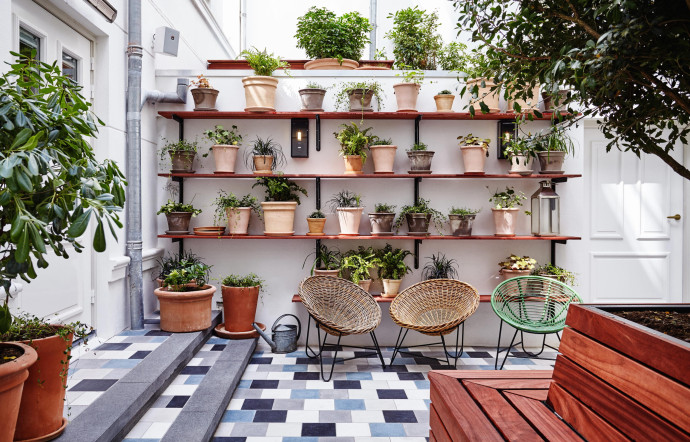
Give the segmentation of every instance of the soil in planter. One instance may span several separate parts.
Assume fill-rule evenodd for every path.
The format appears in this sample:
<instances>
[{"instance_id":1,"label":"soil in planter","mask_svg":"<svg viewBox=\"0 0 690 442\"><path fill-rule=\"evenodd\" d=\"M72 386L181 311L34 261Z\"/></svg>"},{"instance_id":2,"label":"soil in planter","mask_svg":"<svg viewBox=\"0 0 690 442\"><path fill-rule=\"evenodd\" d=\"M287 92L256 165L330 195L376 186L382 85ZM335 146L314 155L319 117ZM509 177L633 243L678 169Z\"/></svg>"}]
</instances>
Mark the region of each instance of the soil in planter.
<instances>
[{"instance_id":1,"label":"soil in planter","mask_svg":"<svg viewBox=\"0 0 690 442\"><path fill-rule=\"evenodd\" d=\"M686 342L690 342L690 313L669 311L660 311L647 310L643 311L617 311L611 313L636 323L650 328Z\"/></svg>"},{"instance_id":2,"label":"soil in planter","mask_svg":"<svg viewBox=\"0 0 690 442\"><path fill-rule=\"evenodd\" d=\"M10 362L22 356L24 352L21 348L12 346L5 347L0 347L0 365Z\"/></svg>"}]
</instances>

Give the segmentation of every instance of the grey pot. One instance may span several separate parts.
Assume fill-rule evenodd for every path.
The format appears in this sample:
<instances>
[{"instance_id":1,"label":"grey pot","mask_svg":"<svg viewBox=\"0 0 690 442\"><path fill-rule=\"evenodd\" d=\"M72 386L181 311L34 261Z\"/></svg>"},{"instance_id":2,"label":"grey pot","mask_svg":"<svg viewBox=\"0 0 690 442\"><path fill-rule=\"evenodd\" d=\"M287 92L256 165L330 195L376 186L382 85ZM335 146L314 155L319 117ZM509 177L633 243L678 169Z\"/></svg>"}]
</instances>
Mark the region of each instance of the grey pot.
<instances>
[{"instance_id":1,"label":"grey pot","mask_svg":"<svg viewBox=\"0 0 690 442\"><path fill-rule=\"evenodd\" d=\"M407 155L410 160L410 169L409 173L431 173L431 163L435 152L433 151L407 151Z\"/></svg>"},{"instance_id":2,"label":"grey pot","mask_svg":"<svg viewBox=\"0 0 690 442\"><path fill-rule=\"evenodd\" d=\"M473 223L477 215L465 215L449 214L449 219L451 230L453 236L472 236L472 231Z\"/></svg>"},{"instance_id":3,"label":"grey pot","mask_svg":"<svg viewBox=\"0 0 690 442\"><path fill-rule=\"evenodd\" d=\"M368 90L365 95L363 89L354 89L348 92L350 103L350 111L355 112L355 111L360 112L368 112L373 111L371 106L371 102L373 97L374 91Z\"/></svg>"},{"instance_id":4,"label":"grey pot","mask_svg":"<svg viewBox=\"0 0 690 442\"><path fill-rule=\"evenodd\" d=\"M193 166L194 160L196 156L196 152L188 151L178 151L168 150L171 160L171 172L176 173L194 173Z\"/></svg>"},{"instance_id":5,"label":"grey pot","mask_svg":"<svg viewBox=\"0 0 690 442\"><path fill-rule=\"evenodd\" d=\"M537 153L540 165L540 174L563 174L563 164L565 156L565 152L559 151L541 151Z\"/></svg>"},{"instance_id":6,"label":"grey pot","mask_svg":"<svg viewBox=\"0 0 690 442\"><path fill-rule=\"evenodd\" d=\"M184 233L188 233L192 214L191 212L174 212L166 214L169 230L165 232L171 234L175 233L179 234Z\"/></svg>"},{"instance_id":7,"label":"grey pot","mask_svg":"<svg viewBox=\"0 0 690 442\"><path fill-rule=\"evenodd\" d=\"M393 235L392 228L395 216L395 213L370 213L368 214L371 226L371 234L375 236L388 236Z\"/></svg>"},{"instance_id":8,"label":"grey pot","mask_svg":"<svg viewBox=\"0 0 690 442\"><path fill-rule=\"evenodd\" d=\"M319 112L323 111L323 101L325 96L326 90L322 89L314 88L299 89L300 98L302 103L302 111L306 111Z\"/></svg>"},{"instance_id":9,"label":"grey pot","mask_svg":"<svg viewBox=\"0 0 690 442\"><path fill-rule=\"evenodd\" d=\"M196 88L191 90L195 105L194 111L217 111L216 102L219 91L215 89L209 88Z\"/></svg>"},{"instance_id":10,"label":"grey pot","mask_svg":"<svg viewBox=\"0 0 690 442\"><path fill-rule=\"evenodd\" d=\"M419 213L406 213L406 219L408 226L408 231L410 235L418 234L427 235L431 218L431 214Z\"/></svg>"}]
</instances>

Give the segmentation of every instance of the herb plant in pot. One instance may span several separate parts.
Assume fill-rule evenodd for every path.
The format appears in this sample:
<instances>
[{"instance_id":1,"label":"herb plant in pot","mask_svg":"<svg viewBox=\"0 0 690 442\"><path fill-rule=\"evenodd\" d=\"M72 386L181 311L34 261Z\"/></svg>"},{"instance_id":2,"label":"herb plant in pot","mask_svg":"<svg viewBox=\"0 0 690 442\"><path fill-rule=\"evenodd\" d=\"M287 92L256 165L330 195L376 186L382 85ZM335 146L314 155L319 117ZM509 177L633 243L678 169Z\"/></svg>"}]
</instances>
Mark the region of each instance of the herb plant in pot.
<instances>
[{"instance_id":1,"label":"herb plant in pot","mask_svg":"<svg viewBox=\"0 0 690 442\"><path fill-rule=\"evenodd\" d=\"M307 221L309 230L307 233L308 236L324 236L324 229L326 221L326 217L324 213L320 210L316 210L307 217Z\"/></svg>"},{"instance_id":2,"label":"herb plant in pot","mask_svg":"<svg viewBox=\"0 0 690 442\"><path fill-rule=\"evenodd\" d=\"M219 225L223 220L227 219L228 233L231 235L247 235L252 210L261 218L261 210L258 202L256 198L248 194L240 198L231 193L229 195L220 189L218 196L214 202L216 209L214 217L214 224Z\"/></svg>"},{"instance_id":3,"label":"herb plant in pot","mask_svg":"<svg viewBox=\"0 0 690 442\"><path fill-rule=\"evenodd\" d=\"M157 259L158 268L159 268L156 280L158 286L163 288L163 280L174 270L179 270L187 267L193 264L203 264L201 258L189 251L182 250L180 253L168 253L168 256Z\"/></svg>"},{"instance_id":4,"label":"herb plant in pot","mask_svg":"<svg viewBox=\"0 0 690 442\"><path fill-rule=\"evenodd\" d=\"M489 144L491 140L477 137L470 133L470 134L457 137L461 150L464 166L464 174L484 174L486 159L489 155Z\"/></svg>"},{"instance_id":5,"label":"herb plant in pot","mask_svg":"<svg viewBox=\"0 0 690 442\"><path fill-rule=\"evenodd\" d=\"M307 191L289 179L280 175L273 177L265 177L257 178L257 182L251 187L262 186L265 188L266 196L266 200L261 203L264 219L264 234L268 236L289 236L294 235L294 222L295 210L300 203L299 194L307 195Z\"/></svg>"},{"instance_id":6,"label":"herb plant in pot","mask_svg":"<svg viewBox=\"0 0 690 442\"><path fill-rule=\"evenodd\" d=\"M424 72L417 70L403 72L403 82L395 84L393 86L398 108L397 112L417 112L417 100L424 76Z\"/></svg>"},{"instance_id":7,"label":"herb plant in pot","mask_svg":"<svg viewBox=\"0 0 690 442\"><path fill-rule=\"evenodd\" d=\"M342 258L341 265L341 270L347 273L349 280L358 285L368 292L372 282L370 274L371 269L373 269L377 263L377 259L373 250L370 248L368 249L363 249L360 251L353 251L349 252Z\"/></svg>"},{"instance_id":8,"label":"herb plant in pot","mask_svg":"<svg viewBox=\"0 0 690 442\"><path fill-rule=\"evenodd\" d=\"M282 150L282 146L269 137L265 139L258 137L253 142L251 150L245 150L245 163L246 167L252 170L254 174L273 174L273 171L285 164L286 160Z\"/></svg>"},{"instance_id":9,"label":"herb plant in pot","mask_svg":"<svg viewBox=\"0 0 690 442\"><path fill-rule=\"evenodd\" d=\"M405 264L404 259L412 253L408 250L398 249L394 249L388 243L384 248L378 251L377 256L378 274L382 281L384 291L380 296L389 298L397 296L403 277L412 270Z\"/></svg>"},{"instance_id":10,"label":"herb plant in pot","mask_svg":"<svg viewBox=\"0 0 690 442\"><path fill-rule=\"evenodd\" d=\"M416 143L406 152L410 162L410 169L407 173L414 174L428 174L432 173L431 168L431 163L435 152L428 150L428 146L424 143Z\"/></svg>"},{"instance_id":11,"label":"herb plant in pot","mask_svg":"<svg viewBox=\"0 0 690 442\"><path fill-rule=\"evenodd\" d=\"M192 204L186 204L169 200L164 204L163 204L157 213L158 215L165 214L168 225L168 229L165 233L170 235L179 234L187 234L189 231L189 227L191 218L196 216L203 211L199 209L195 209Z\"/></svg>"},{"instance_id":12,"label":"herb plant in pot","mask_svg":"<svg viewBox=\"0 0 690 442\"><path fill-rule=\"evenodd\" d=\"M408 229L408 234L412 236L425 235L429 235L428 228L433 219L434 227L440 235L443 224L446 220L445 216L440 212L434 209L429 206L429 201L421 198L416 204L403 206L395 223L396 232L402 225L404 219L407 223Z\"/></svg>"},{"instance_id":13,"label":"herb plant in pot","mask_svg":"<svg viewBox=\"0 0 690 442\"><path fill-rule=\"evenodd\" d=\"M564 129L558 126L553 126L546 135L539 136L535 136L535 147L540 165L540 174L560 174L564 173L563 163L566 155L569 154L574 155L574 144Z\"/></svg>"},{"instance_id":14,"label":"herb plant in pot","mask_svg":"<svg viewBox=\"0 0 690 442\"><path fill-rule=\"evenodd\" d=\"M436 95L434 97L437 112L453 112L452 106L454 101L455 96L448 90L442 90Z\"/></svg>"},{"instance_id":15,"label":"herb plant in pot","mask_svg":"<svg viewBox=\"0 0 690 442\"><path fill-rule=\"evenodd\" d=\"M323 106L323 102L327 89L320 85L314 82L308 82L305 88L299 90L300 98L302 103L302 107L301 111L308 112L320 112L324 111Z\"/></svg>"},{"instance_id":16,"label":"herb plant in pot","mask_svg":"<svg viewBox=\"0 0 690 442\"><path fill-rule=\"evenodd\" d=\"M216 104L217 98L219 91L211 86L209 80L202 75L198 75L196 79L191 81L191 85L197 87L190 89L195 105L194 111L217 111Z\"/></svg>"},{"instance_id":17,"label":"herb plant in pot","mask_svg":"<svg viewBox=\"0 0 690 442\"><path fill-rule=\"evenodd\" d=\"M392 144L392 139L382 139L376 136L371 136L369 143L369 147L374 165L374 174L394 174L394 165L397 146Z\"/></svg>"},{"instance_id":18,"label":"herb plant in pot","mask_svg":"<svg viewBox=\"0 0 690 442\"><path fill-rule=\"evenodd\" d=\"M29 375L29 368L37 361L37 353L31 346L17 342L0 342L0 416L3 417L4 423L0 430L0 440L7 441L13 440L22 397L22 393L25 382Z\"/></svg>"},{"instance_id":19,"label":"herb plant in pot","mask_svg":"<svg viewBox=\"0 0 690 442\"><path fill-rule=\"evenodd\" d=\"M377 203L375 206L375 212L368 214L371 226L371 234L374 236L390 236L394 235L393 229L393 225L395 217L395 207L397 206L383 203Z\"/></svg>"},{"instance_id":20,"label":"herb plant in pot","mask_svg":"<svg viewBox=\"0 0 690 442\"><path fill-rule=\"evenodd\" d=\"M493 205L492 210L495 228L495 236L502 237L510 237L515 236L517 216L519 210L518 206L522 206L522 201L526 199L524 193L520 191L516 191L510 187L506 187L505 191L499 193L497 189L489 200Z\"/></svg>"},{"instance_id":21,"label":"herb plant in pot","mask_svg":"<svg viewBox=\"0 0 690 442\"><path fill-rule=\"evenodd\" d=\"M340 90L336 96L336 101L335 106L337 110L345 109L351 112L369 112L373 111L372 104L372 99L376 97L377 111L382 107L382 99L383 91L379 82L375 81L360 81L358 82L348 82L341 85Z\"/></svg>"},{"instance_id":22,"label":"herb plant in pot","mask_svg":"<svg viewBox=\"0 0 690 442\"><path fill-rule=\"evenodd\" d=\"M340 231L339 235L350 236L355 236L359 235L359 227L363 210L361 203L361 195L356 194L348 190L343 190L333 196L329 202L331 209L337 213L340 227Z\"/></svg>"},{"instance_id":23,"label":"herb plant in pot","mask_svg":"<svg viewBox=\"0 0 690 442\"><path fill-rule=\"evenodd\" d=\"M536 265L537 261L529 256L525 256L521 257L517 255L512 254L503 261L497 264L501 267L499 271L504 281L511 278L522 276L527 276L531 274Z\"/></svg>"},{"instance_id":24,"label":"herb plant in pot","mask_svg":"<svg viewBox=\"0 0 690 442\"><path fill-rule=\"evenodd\" d=\"M439 253L438 255L432 254L429 261L424 267L422 271L422 280L441 279L458 279L457 262L453 259L448 258L443 254Z\"/></svg>"},{"instance_id":25,"label":"herb plant in pot","mask_svg":"<svg viewBox=\"0 0 690 442\"><path fill-rule=\"evenodd\" d=\"M363 173L362 169L367 157L367 148L371 138L368 134L371 128L367 128L362 131L356 123L352 122L349 124L344 124L339 127L343 128L338 132L334 134L340 145L339 155L343 156L345 163L345 175L358 175Z\"/></svg>"},{"instance_id":26,"label":"herb plant in pot","mask_svg":"<svg viewBox=\"0 0 690 442\"><path fill-rule=\"evenodd\" d=\"M207 139L214 143L210 149L212 150L215 164L215 173L234 173L237 155L243 136L236 132L238 129L236 125L233 125L230 130L224 129L222 125L216 125L214 129L205 131L204 134Z\"/></svg>"},{"instance_id":27,"label":"herb plant in pot","mask_svg":"<svg viewBox=\"0 0 690 442\"><path fill-rule=\"evenodd\" d=\"M161 160L165 160L165 153L169 155L171 163L171 173L194 173L194 161L196 157L198 148L198 143L195 141L180 140L176 141L167 142L161 152Z\"/></svg>"},{"instance_id":28,"label":"herb plant in pot","mask_svg":"<svg viewBox=\"0 0 690 442\"><path fill-rule=\"evenodd\" d=\"M216 290L214 286L207 284L210 267L202 262L188 263L182 267L171 271L163 281L163 286L155 289L154 293L159 300L160 308L160 324L161 330L172 332L188 332L204 330L211 326L212 297Z\"/></svg>"},{"instance_id":29,"label":"herb plant in pot","mask_svg":"<svg viewBox=\"0 0 690 442\"><path fill-rule=\"evenodd\" d=\"M275 95L278 83L278 79L272 76L275 70L280 68L287 69L289 65L273 54L269 54L266 49L260 51L255 48L243 51L239 56L244 56L250 66L254 71L254 76L246 77L241 80L244 86L246 105L245 111L250 112L275 112Z\"/></svg>"},{"instance_id":30,"label":"herb plant in pot","mask_svg":"<svg viewBox=\"0 0 690 442\"><path fill-rule=\"evenodd\" d=\"M323 276L329 276L338 277L340 273L340 268L342 256L339 250L335 249L331 250L326 246L322 244L316 251L311 253L306 257L302 267L304 268L305 265L310 256L314 256L314 260L310 271L310 275Z\"/></svg>"},{"instance_id":31,"label":"herb plant in pot","mask_svg":"<svg viewBox=\"0 0 690 442\"><path fill-rule=\"evenodd\" d=\"M460 208L452 207L448 215L452 236L471 236L473 224L477 214L481 209Z\"/></svg>"},{"instance_id":32,"label":"herb plant in pot","mask_svg":"<svg viewBox=\"0 0 690 442\"><path fill-rule=\"evenodd\" d=\"M504 152L511 166L509 173L528 176L533 174L533 159L537 157L536 153L534 149L534 145L530 137L523 137L519 138L511 138L507 140L506 147L504 148ZM506 137L510 135L507 133Z\"/></svg>"},{"instance_id":33,"label":"herb plant in pot","mask_svg":"<svg viewBox=\"0 0 690 442\"><path fill-rule=\"evenodd\" d=\"M223 316L224 322L223 326L216 326L216 332L218 335L232 339L248 339L257 337L257 334L252 325L255 321L257 307L260 291L265 282L253 272L246 275L237 275L231 274L222 279L221 284L221 288L223 303ZM264 324L258 324L260 328L265 329Z\"/></svg>"}]
</instances>

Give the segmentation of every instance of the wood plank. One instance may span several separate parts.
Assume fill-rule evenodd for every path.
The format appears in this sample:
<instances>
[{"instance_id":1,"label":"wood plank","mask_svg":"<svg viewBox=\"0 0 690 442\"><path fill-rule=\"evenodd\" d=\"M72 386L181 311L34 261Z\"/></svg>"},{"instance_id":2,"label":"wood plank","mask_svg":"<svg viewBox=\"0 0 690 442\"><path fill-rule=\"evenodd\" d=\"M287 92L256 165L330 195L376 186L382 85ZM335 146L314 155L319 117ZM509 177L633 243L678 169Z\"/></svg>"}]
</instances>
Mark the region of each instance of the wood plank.
<instances>
[{"instance_id":1,"label":"wood plank","mask_svg":"<svg viewBox=\"0 0 690 442\"><path fill-rule=\"evenodd\" d=\"M561 351L572 361L602 380L625 393L646 407L677 425L685 431L690 433L690 389L668 377L633 360L571 329L565 328L560 346ZM570 390L574 394L578 395L575 391Z\"/></svg>"},{"instance_id":2,"label":"wood plank","mask_svg":"<svg viewBox=\"0 0 690 442\"><path fill-rule=\"evenodd\" d=\"M547 407L537 399L532 399L519 394L514 394L504 390L505 396L538 432L543 437L547 440L558 441L580 441L583 439L560 419ZM536 390L540 392L546 393L546 390Z\"/></svg>"},{"instance_id":3,"label":"wood plank","mask_svg":"<svg viewBox=\"0 0 690 442\"><path fill-rule=\"evenodd\" d=\"M548 398L548 402L558 414L582 436L587 440L591 442L609 442L626 441L630 440L594 412L581 403L573 396L563 389L557 384L553 384L549 390Z\"/></svg>"},{"instance_id":4,"label":"wood plank","mask_svg":"<svg viewBox=\"0 0 690 442\"><path fill-rule=\"evenodd\" d=\"M548 394L548 389L530 390L515 390L507 389L501 391L505 394L511 393L510 394L522 396L528 398L539 401L546 401Z\"/></svg>"},{"instance_id":5,"label":"wood plank","mask_svg":"<svg viewBox=\"0 0 690 442\"><path fill-rule=\"evenodd\" d=\"M440 372L431 371L428 376L431 384L431 400L450 437L454 441L468 440L477 441L503 441L503 439L491 422L475 402L459 381L449 376L445 376Z\"/></svg>"},{"instance_id":6,"label":"wood plank","mask_svg":"<svg viewBox=\"0 0 690 442\"><path fill-rule=\"evenodd\" d=\"M433 431L430 431L429 440L431 442L436 442L437 440L434 435Z\"/></svg>"},{"instance_id":7,"label":"wood plank","mask_svg":"<svg viewBox=\"0 0 690 442\"><path fill-rule=\"evenodd\" d=\"M569 359L559 355L554 372L554 382L602 418L628 436L634 439L648 439L650 434L654 434L658 440L681 440L690 437L686 433L661 418ZM566 418L577 430L582 430ZM549 392L549 402L553 386Z\"/></svg>"},{"instance_id":8,"label":"wood plank","mask_svg":"<svg viewBox=\"0 0 690 442\"><path fill-rule=\"evenodd\" d=\"M491 370L454 370L430 371L429 373L435 373L436 375L440 375L457 379L551 379L552 377L553 370L549 369L550 370L503 370L499 371Z\"/></svg>"},{"instance_id":9,"label":"wood plank","mask_svg":"<svg viewBox=\"0 0 690 442\"><path fill-rule=\"evenodd\" d=\"M502 434L504 438L510 441L542 441L542 438L529 424L496 389L479 385L470 381L463 381L464 386Z\"/></svg>"},{"instance_id":10,"label":"wood plank","mask_svg":"<svg viewBox=\"0 0 690 442\"><path fill-rule=\"evenodd\" d=\"M488 387L500 389L507 389L516 390L521 389L536 390L541 389L548 390L552 379L525 379L517 378L515 379L476 379L471 381L473 382Z\"/></svg>"},{"instance_id":11,"label":"wood plank","mask_svg":"<svg viewBox=\"0 0 690 442\"><path fill-rule=\"evenodd\" d=\"M452 440L445 428L444 424L437 413L433 403L432 403L430 407L430 438L432 434L436 441L443 442L452 442Z\"/></svg>"}]
</instances>

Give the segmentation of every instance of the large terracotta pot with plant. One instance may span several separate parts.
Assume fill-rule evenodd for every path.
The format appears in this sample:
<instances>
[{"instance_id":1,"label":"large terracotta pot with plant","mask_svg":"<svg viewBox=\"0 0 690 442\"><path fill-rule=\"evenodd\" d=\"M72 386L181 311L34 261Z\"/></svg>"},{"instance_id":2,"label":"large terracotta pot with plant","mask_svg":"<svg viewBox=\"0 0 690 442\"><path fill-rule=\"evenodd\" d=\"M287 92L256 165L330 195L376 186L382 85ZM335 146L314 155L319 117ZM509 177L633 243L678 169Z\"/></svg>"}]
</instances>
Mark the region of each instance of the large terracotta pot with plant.
<instances>
[{"instance_id":1,"label":"large terracotta pot with plant","mask_svg":"<svg viewBox=\"0 0 690 442\"><path fill-rule=\"evenodd\" d=\"M215 166L215 173L234 173L239 146L242 140L242 136L237 133L237 126L233 125L231 130L224 129L222 125L218 125L212 130L208 130L204 132L205 137L214 144L210 148L213 154Z\"/></svg>"},{"instance_id":2,"label":"large terracotta pot with plant","mask_svg":"<svg viewBox=\"0 0 690 442\"><path fill-rule=\"evenodd\" d=\"M271 112L275 111L275 98L278 82L277 78L272 77L273 73L276 69L289 67L289 65L273 54L269 54L266 50L259 51L256 47L242 52L239 56L244 56L249 65L254 71L254 76L246 77L241 80L244 86L246 104L245 111L250 112Z\"/></svg>"},{"instance_id":3,"label":"large terracotta pot with plant","mask_svg":"<svg viewBox=\"0 0 690 442\"><path fill-rule=\"evenodd\" d=\"M212 297L216 290L215 287L207 284L210 267L199 261L189 263L184 261L181 268L177 268L169 272L163 281L163 286L155 289L154 293L160 302L160 324L161 330L171 332L188 332L204 330L211 326Z\"/></svg>"},{"instance_id":4,"label":"large terracotta pot with plant","mask_svg":"<svg viewBox=\"0 0 690 442\"><path fill-rule=\"evenodd\" d=\"M289 236L294 235L294 221L296 208L300 203L298 192L307 195L306 190L287 178L280 176L273 177L264 177L258 178L256 183L251 187L262 186L265 188L267 200L261 203L264 221L264 235L271 236Z\"/></svg>"},{"instance_id":5,"label":"large terracotta pot with plant","mask_svg":"<svg viewBox=\"0 0 690 442\"><path fill-rule=\"evenodd\" d=\"M254 323L260 291L263 280L253 273L245 276L230 275L223 279L221 289L222 289L223 309L224 328L226 332L242 334L253 331L252 323ZM247 339L254 336L246 336Z\"/></svg>"},{"instance_id":6,"label":"large terracotta pot with plant","mask_svg":"<svg viewBox=\"0 0 690 442\"><path fill-rule=\"evenodd\" d=\"M397 104L397 112L417 112L417 100L421 86L417 83L409 82L405 82L401 83L395 84L393 86Z\"/></svg>"},{"instance_id":7,"label":"large terracotta pot with plant","mask_svg":"<svg viewBox=\"0 0 690 442\"><path fill-rule=\"evenodd\" d=\"M374 174L394 174L394 165L397 146L393 145L391 139L380 139L377 137L369 147L374 165Z\"/></svg>"},{"instance_id":8,"label":"large terracotta pot with plant","mask_svg":"<svg viewBox=\"0 0 690 442\"><path fill-rule=\"evenodd\" d=\"M33 348L27 345L19 343L0 343L0 417L1 415L4 423L0 427L0 441L12 441L14 435L22 397L22 393L24 384L29 375L29 368L37 361L37 353Z\"/></svg>"},{"instance_id":9,"label":"large terracotta pot with plant","mask_svg":"<svg viewBox=\"0 0 690 442\"><path fill-rule=\"evenodd\" d=\"M199 209L195 209L193 205L176 202L169 200L164 204L162 205L157 213L158 215L165 214L167 220L168 226L167 234L188 234L191 218L196 216L202 211Z\"/></svg>"},{"instance_id":10,"label":"large terracotta pot with plant","mask_svg":"<svg viewBox=\"0 0 690 442\"><path fill-rule=\"evenodd\" d=\"M198 75L196 80L192 81L190 84L197 87L190 90L195 104L194 111L217 111L216 104L217 98L219 91L213 88L210 84L207 78L202 75Z\"/></svg>"},{"instance_id":11,"label":"large terracotta pot with plant","mask_svg":"<svg viewBox=\"0 0 690 442\"><path fill-rule=\"evenodd\" d=\"M518 206L522 206L523 202L526 198L523 192L519 191L516 192L512 187L507 187L502 193L496 190L490 199L493 205L492 210L495 229L495 236L504 237L510 237L515 236L517 217L519 210Z\"/></svg>"},{"instance_id":12,"label":"large terracotta pot with plant","mask_svg":"<svg viewBox=\"0 0 690 442\"><path fill-rule=\"evenodd\" d=\"M461 150L464 166L464 174L484 174L486 159L488 156L488 150L490 139L484 139L468 134L468 135L456 137L458 138Z\"/></svg>"}]
</instances>

